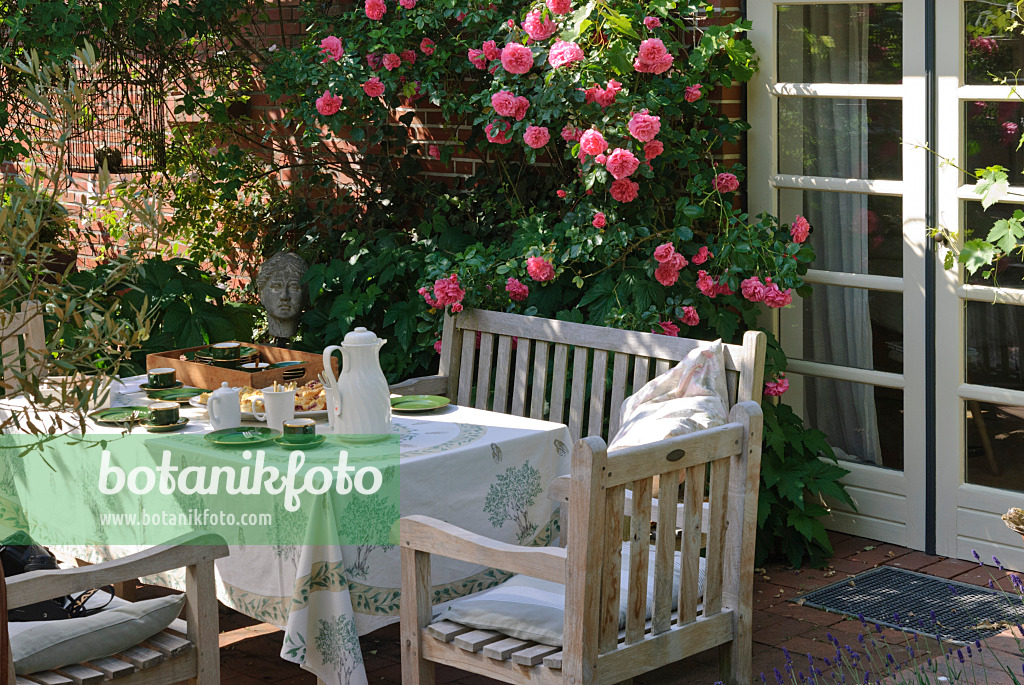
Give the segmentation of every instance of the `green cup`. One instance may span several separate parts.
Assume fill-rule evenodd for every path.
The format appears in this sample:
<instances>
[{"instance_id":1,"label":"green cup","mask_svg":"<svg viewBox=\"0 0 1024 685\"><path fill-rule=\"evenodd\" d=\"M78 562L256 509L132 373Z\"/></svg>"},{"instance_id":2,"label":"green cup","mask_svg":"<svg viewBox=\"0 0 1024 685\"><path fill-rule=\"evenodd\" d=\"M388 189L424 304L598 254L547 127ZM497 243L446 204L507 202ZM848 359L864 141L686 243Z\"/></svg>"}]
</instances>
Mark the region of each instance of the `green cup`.
<instances>
[{"instance_id":1,"label":"green cup","mask_svg":"<svg viewBox=\"0 0 1024 685\"><path fill-rule=\"evenodd\" d=\"M150 419L151 424L163 426L176 424L180 420L179 405L177 402L156 402L149 405Z\"/></svg>"},{"instance_id":2,"label":"green cup","mask_svg":"<svg viewBox=\"0 0 1024 685\"><path fill-rule=\"evenodd\" d=\"M312 442L316 436L315 428L316 422L310 418L297 418L284 421L282 425L282 441L295 444L302 444Z\"/></svg>"},{"instance_id":3,"label":"green cup","mask_svg":"<svg viewBox=\"0 0 1024 685\"><path fill-rule=\"evenodd\" d=\"M173 387L176 382L176 369L167 367L165 368L157 368L149 369L147 373L148 386L153 389L164 389Z\"/></svg>"},{"instance_id":4,"label":"green cup","mask_svg":"<svg viewBox=\"0 0 1024 685\"><path fill-rule=\"evenodd\" d=\"M241 344L236 342L224 342L211 345L209 349L211 357L216 361L232 362L237 362L240 358Z\"/></svg>"}]
</instances>

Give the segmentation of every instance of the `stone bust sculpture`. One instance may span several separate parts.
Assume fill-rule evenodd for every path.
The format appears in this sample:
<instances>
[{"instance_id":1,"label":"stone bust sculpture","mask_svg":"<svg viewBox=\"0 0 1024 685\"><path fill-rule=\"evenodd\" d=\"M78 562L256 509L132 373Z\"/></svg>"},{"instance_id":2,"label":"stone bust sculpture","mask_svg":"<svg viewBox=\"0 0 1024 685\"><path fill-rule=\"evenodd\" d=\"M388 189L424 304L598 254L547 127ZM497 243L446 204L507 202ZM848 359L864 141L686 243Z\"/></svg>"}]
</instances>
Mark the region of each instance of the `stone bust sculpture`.
<instances>
[{"instance_id":1,"label":"stone bust sculpture","mask_svg":"<svg viewBox=\"0 0 1024 685\"><path fill-rule=\"evenodd\" d=\"M295 335L306 297L305 288L302 283L302 279L308 269L306 262L294 253L278 252L261 265L256 278L256 285L261 303L268 312L268 333L279 342L286 341Z\"/></svg>"}]
</instances>

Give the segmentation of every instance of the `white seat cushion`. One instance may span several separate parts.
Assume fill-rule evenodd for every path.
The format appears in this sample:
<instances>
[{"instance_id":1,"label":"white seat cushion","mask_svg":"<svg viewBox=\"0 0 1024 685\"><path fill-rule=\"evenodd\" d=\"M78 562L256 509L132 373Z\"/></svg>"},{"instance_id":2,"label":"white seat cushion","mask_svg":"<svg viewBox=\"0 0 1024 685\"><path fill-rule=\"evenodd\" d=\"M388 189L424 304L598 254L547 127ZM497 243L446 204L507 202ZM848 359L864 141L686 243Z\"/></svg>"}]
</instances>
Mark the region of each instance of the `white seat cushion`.
<instances>
[{"instance_id":1,"label":"white seat cushion","mask_svg":"<svg viewBox=\"0 0 1024 685\"><path fill-rule=\"evenodd\" d=\"M57 668L115 654L131 647L162 631L177 618L185 602L185 595L180 594L136 602L115 601L104 610L90 616L62 620L9 623L10 639L16 674L23 675Z\"/></svg>"},{"instance_id":2,"label":"white seat cushion","mask_svg":"<svg viewBox=\"0 0 1024 685\"><path fill-rule=\"evenodd\" d=\"M515 638L561 647L563 640L565 585L521 575L517 575L498 587L455 601L438 616L436 620L447 620L477 629L495 630ZM625 542L622 549L623 562L620 577L619 628L626 626L627 594L629 571L628 565L629 543ZM655 548L651 545L647 589L647 618L651 617L653 605L653 581ZM679 586L680 554L676 551L674 561L672 608L676 608ZM698 583L698 597L702 597L706 580L706 559L700 558Z\"/></svg>"}]
</instances>

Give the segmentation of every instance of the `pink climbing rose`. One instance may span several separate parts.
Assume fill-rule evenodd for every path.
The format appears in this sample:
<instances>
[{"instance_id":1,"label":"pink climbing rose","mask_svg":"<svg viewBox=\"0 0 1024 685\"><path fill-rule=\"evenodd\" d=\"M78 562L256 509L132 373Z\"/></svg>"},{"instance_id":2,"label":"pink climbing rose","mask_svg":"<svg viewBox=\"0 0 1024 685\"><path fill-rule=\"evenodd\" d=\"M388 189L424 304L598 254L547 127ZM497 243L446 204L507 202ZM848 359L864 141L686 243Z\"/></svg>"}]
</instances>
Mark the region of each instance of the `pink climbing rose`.
<instances>
[{"instance_id":1,"label":"pink climbing rose","mask_svg":"<svg viewBox=\"0 0 1024 685\"><path fill-rule=\"evenodd\" d=\"M691 306L685 306L683 309L683 315L681 319L684 324L691 327L699 325L700 319L695 307Z\"/></svg>"},{"instance_id":2,"label":"pink climbing rose","mask_svg":"<svg viewBox=\"0 0 1024 685\"><path fill-rule=\"evenodd\" d=\"M550 17L543 16L542 11L538 8L530 11L522 23L523 28L532 40L538 41L547 39L557 31L557 27Z\"/></svg>"},{"instance_id":3,"label":"pink climbing rose","mask_svg":"<svg viewBox=\"0 0 1024 685\"><path fill-rule=\"evenodd\" d=\"M471 48L468 51L468 60L478 69L486 69L486 61L483 55L483 51L481 49Z\"/></svg>"},{"instance_id":4,"label":"pink climbing rose","mask_svg":"<svg viewBox=\"0 0 1024 685\"><path fill-rule=\"evenodd\" d=\"M549 53L548 61L551 66L556 69L561 67L583 59L584 55L583 50L575 43L558 40L552 47Z\"/></svg>"},{"instance_id":5,"label":"pink climbing rose","mask_svg":"<svg viewBox=\"0 0 1024 685\"><path fill-rule=\"evenodd\" d=\"M430 308L435 309L439 307L439 305L437 301L433 299L428 288L426 286L419 288L418 293L423 296L425 301Z\"/></svg>"},{"instance_id":6,"label":"pink climbing rose","mask_svg":"<svg viewBox=\"0 0 1024 685\"><path fill-rule=\"evenodd\" d=\"M553 14L562 15L569 13L571 10L571 0L546 0L546 5Z\"/></svg>"},{"instance_id":7,"label":"pink climbing rose","mask_svg":"<svg viewBox=\"0 0 1024 685\"><path fill-rule=\"evenodd\" d=\"M660 117L649 115L646 109L633 115L628 125L630 133L633 137L642 142L648 142L653 140L659 132L661 127L660 121Z\"/></svg>"},{"instance_id":8,"label":"pink climbing rose","mask_svg":"<svg viewBox=\"0 0 1024 685\"><path fill-rule=\"evenodd\" d=\"M554 269L550 261L541 257L531 257L527 259L527 272L532 279L539 282L544 282L553 280L555 276Z\"/></svg>"},{"instance_id":9,"label":"pink climbing rose","mask_svg":"<svg viewBox=\"0 0 1024 685\"><path fill-rule=\"evenodd\" d=\"M790 288L782 292L776 283L770 283L765 293L764 301L767 306L774 309L781 308L789 305L792 301L792 292Z\"/></svg>"},{"instance_id":10,"label":"pink climbing rose","mask_svg":"<svg viewBox=\"0 0 1024 685\"><path fill-rule=\"evenodd\" d=\"M453 273L450 277L436 280L433 289L437 304L441 306L459 304L465 296L465 292L459 283L458 275Z\"/></svg>"},{"instance_id":11,"label":"pink climbing rose","mask_svg":"<svg viewBox=\"0 0 1024 685\"><path fill-rule=\"evenodd\" d=\"M516 43L508 43L502 50L500 56L500 60L504 69L510 73L517 74L524 74L530 71L533 65L533 54L529 47Z\"/></svg>"},{"instance_id":12,"label":"pink climbing rose","mask_svg":"<svg viewBox=\"0 0 1024 685\"><path fill-rule=\"evenodd\" d=\"M559 189L555 192L558 197L563 199L567 197L567 193L565 189Z\"/></svg>"},{"instance_id":13,"label":"pink climbing rose","mask_svg":"<svg viewBox=\"0 0 1024 685\"><path fill-rule=\"evenodd\" d=\"M648 162L660 155L664 150L664 146L662 142L657 140L653 140L645 144L643 151L644 151L645 158Z\"/></svg>"},{"instance_id":14,"label":"pink climbing rose","mask_svg":"<svg viewBox=\"0 0 1024 685\"><path fill-rule=\"evenodd\" d=\"M712 257L713 255L706 246L702 246L698 251L692 258L693 263L698 265L702 264Z\"/></svg>"},{"instance_id":15,"label":"pink climbing rose","mask_svg":"<svg viewBox=\"0 0 1024 685\"><path fill-rule=\"evenodd\" d=\"M529 288L519 280L513 277L509 277L506 284L506 290L509 294L510 299L513 301L522 301L526 300L529 294Z\"/></svg>"},{"instance_id":16,"label":"pink climbing rose","mask_svg":"<svg viewBox=\"0 0 1024 685\"><path fill-rule=\"evenodd\" d=\"M657 38L652 38L642 41L633 68L638 72L660 74L665 72L671 67L674 58L667 50L663 42Z\"/></svg>"},{"instance_id":17,"label":"pink climbing rose","mask_svg":"<svg viewBox=\"0 0 1024 685\"><path fill-rule=\"evenodd\" d=\"M606 225L606 215L602 212L597 212L594 216L592 221L592 225L596 228L604 228Z\"/></svg>"},{"instance_id":18,"label":"pink climbing rose","mask_svg":"<svg viewBox=\"0 0 1024 685\"><path fill-rule=\"evenodd\" d=\"M675 284L678 280L679 274L679 270L673 267L670 263L666 262L658 266L655 271L655 277L658 282L665 287L669 287Z\"/></svg>"},{"instance_id":19,"label":"pink climbing rose","mask_svg":"<svg viewBox=\"0 0 1024 685\"><path fill-rule=\"evenodd\" d=\"M383 55L382 61L384 68L390 71L400 66L401 64L401 58L397 54L391 53Z\"/></svg>"},{"instance_id":20,"label":"pink climbing rose","mask_svg":"<svg viewBox=\"0 0 1024 685\"><path fill-rule=\"evenodd\" d=\"M430 145L428 149L428 155L433 158L439 160L441 157L441 153L439 147L436 145Z\"/></svg>"},{"instance_id":21,"label":"pink climbing rose","mask_svg":"<svg viewBox=\"0 0 1024 685\"><path fill-rule=\"evenodd\" d=\"M779 396L786 392L789 388L789 381L784 374L780 374L777 380L768 382L765 383L764 394L770 396Z\"/></svg>"},{"instance_id":22,"label":"pink climbing rose","mask_svg":"<svg viewBox=\"0 0 1024 685\"><path fill-rule=\"evenodd\" d=\"M676 254L673 244L670 242L666 242L655 248L653 255L656 261L660 263L668 262L672 257L672 255Z\"/></svg>"},{"instance_id":23,"label":"pink climbing rose","mask_svg":"<svg viewBox=\"0 0 1024 685\"><path fill-rule=\"evenodd\" d=\"M530 125L524 133L524 142L530 147L536 149L544 147L550 141L550 132L546 127Z\"/></svg>"},{"instance_id":24,"label":"pink climbing rose","mask_svg":"<svg viewBox=\"0 0 1024 685\"><path fill-rule=\"evenodd\" d=\"M435 43L430 39L425 37L422 40L419 47L420 49L425 55L430 56L434 53L435 47Z\"/></svg>"},{"instance_id":25,"label":"pink climbing rose","mask_svg":"<svg viewBox=\"0 0 1024 685\"><path fill-rule=\"evenodd\" d=\"M640 162L630 151L621 148L617 148L608 155L605 166L615 179L622 179L626 178L634 173L638 167Z\"/></svg>"},{"instance_id":26,"label":"pink climbing rose","mask_svg":"<svg viewBox=\"0 0 1024 685\"><path fill-rule=\"evenodd\" d=\"M401 59L405 62L409 64L414 64L417 58L415 51L411 50L404 50L400 55Z\"/></svg>"},{"instance_id":27,"label":"pink climbing rose","mask_svg":"<svg viewBox=\"0 0 1024 685\"><path fill-rule=\"evenodd\" d=\"M677 325L670 321L662 321L658 323L662 330L660 332L652 330L651 332L673 337L678 337L680 330Z\"/></svg>"},{"instance_id":28,"label":"pink climbing rose","mask_svg":"<svg viewBox=\"0 0 1024 685\"><path fill-rule=\"evenodd\" d=\"M516 96L510 91L506 90L502 90L491 95L491 104L498 115L510 117L514 116L516 111Z\"/></svg>"},{"instance_id":29,"label":"pink climbing rose","mask_svg":"<svg viewBox=\"0 0 1024 685\"><path fill-rule=\"evenodd\" d=\"M384 94L385 89L384 85L379 78L375 76L366 81L362 86L362 88L367 95L371 97L378 97Z\"/></svg>"},{"instance_id":30,"label":"pink climbing rose","mask_svg":"<svg viewBox=\"0 0 1024 685\"><path fill-rule=\"evenodd\" d=\"M485 134L488 141L497 144L507 144L513 142L504 135L511 127L510 123L499 119L498 121L490 123L485 127Z\"/></svg>"},{"instance_id":31,"label":"pink climbing rose","mask_svg":"<svg viewBox=\"0 0 1024 685\"><path fill-rule=\"evenodd\" d=\"M342 98L338 96L332 96L328 89L316 101L316 108L319 114L326 116L332 115L339 111L342 103Z\"/></svg>"},{"instance_id":32,"label":"pink climbing rose","mask_svg":"<svg viewBox=\"0 0 1024 685\"><path fill-rule=\"evenodd\" d=\"M387 10L387 6L383 0L365 0L365 4L364 7L366 16L371 20L378 21L382 19Z\"/></svg>"},{"instance_id":33,"label":"pink climbing rose","mask_svg":"<svg viewBox=\"0 0 1024 685\"><path fill-rule=\"evenodd\" d=\"M623 178L614 181L610 186L609 191L612 197L617 201L625 203L631 202L638 196L639 184L629 180L628 178Z\"/></svg>"},{"instance_id":34,"label":"pink climbing rose","mask_svg":"<svg viewBox=\"0 0 1024 685\"><path fill-rule=\"evenodd\" d=\"M416 7L417 0L399 0L399 4L405 9L410 10Z\"/></svg>"},{"instance_id":35,"label":"pink climbing rose","mask_svg":"<svg viewBox=\"0 0 1024 685\"><path fill-rule=\"evenodd\" d=\"M583 133L580 139L580 149L583 153L591 155L599 155L609 147L601 133L595 129L590 129Z\"/></svg>"},{"instance_id":36,"label":"pink climbing rose","mask_svg":"<svg viewBox=\"0 0 1024 685\"><path fill-rule=\"evenodd\" d=\"M803 243L807 238L810 232L810 225L806 218L801 215L797 215L791 226L790 233L795 243Z\"/></svg>"},{"instance_id":37,"label":"pink climbing rose","mask_svg":"<svg viewBox=\"0 0 1024 685\"><path fill-rule=\"evenodd\" d=\"M492 40L488 40L482 44L482 48L485 58L489 61L499 60L501 52L496 46L496 42Z\"/></svg>"},{"instance_id":38,"label":"pink climbing rose","mask_svg":"<svg viewBox=\"0 0 1024 685\"><path fill-rule=\"evenodd\" d=\"M702 84L695 84L687 87L684 92L684 98L687 102L692 103L700 99L702 95Z\"/></svg>"},{"instance_id":39,"label":"pink climbing rose","mask_svg":"<svg viewBox=\"0 0 1024 685\"><path fill-rule=\"evenodd\" d=\"M644 18L643 22L646 28L650 30L661 27L662 23L660 19L652 16L648 16Z\"/></svg>"},{"instance_id":40,"label":"pink climbing rose","mask_svg":"<svg viewBox=\"0 0 1024 685\"><path fill-rule=\"evenodd\" d=\"M733 192L739 188L739 183L735 175L731 173L724 172L718 174L714 180L713 184L716 191L723 193Z\"/></svg>"},{"instance_id":41,"label":"pink climbing rose","mask_svg":"<svg viewBox=\"0 0 1024 685\"><path fill-rule=\"evenodd\" d=\"M740 285L741 289L741 293L744 298L751 302L763 302L768 288L762 283L758 277L754 276L741 281Z\"/></svg>"},{"instance_id":42,"label":"pink climbing rose","mask_svg":"<svg viewBox=\"0 0 1024 685\"><path fill-rule=\"evenodd\" d=\"M443 340L439 339L433 344L433 347L437 354L441 354L442 348L442 341Z\"/></svg>"},{"instance_id":43,"label":"pink climbing rose","mask_svg":"<svg viewBox=\"0 0 1024 685\"><path fill-rule=\"evenodd\" d=\"M567 142L580 142L584 131L567 124L561 131L561 137Z\"/></svg>"},{"instance_id":44,"label":"pink climbing rose","mask_svg":"<svg viewBox=\"0 0 1024 685\"><path fill-rule=\"evenodd\" d=\"M324 38L321 42L321 54L325 55L323 62L327 62L331 60L336 61L340 60L344 55L344 51L342 41L334 35Z\"/></svg>"}]
</instances>

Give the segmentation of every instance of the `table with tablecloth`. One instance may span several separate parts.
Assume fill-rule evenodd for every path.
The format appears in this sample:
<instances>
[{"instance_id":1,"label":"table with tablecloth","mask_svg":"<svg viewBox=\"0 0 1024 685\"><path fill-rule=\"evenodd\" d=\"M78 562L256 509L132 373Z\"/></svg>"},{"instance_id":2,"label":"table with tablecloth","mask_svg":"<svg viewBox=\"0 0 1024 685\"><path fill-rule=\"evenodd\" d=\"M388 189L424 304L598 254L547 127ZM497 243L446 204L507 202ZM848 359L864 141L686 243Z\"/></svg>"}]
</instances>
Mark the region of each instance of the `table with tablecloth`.
<instances>
[{"instance_id":1,"label":"table with tablecloth","mask_svg":"<svg viewBox=\"0 0 1024 685\"><path fill-rule=\"evenodd\" d=\"M543 493L552 479L569 471L570 437L564 425L463 407L450 406L424 415L395 415L392 425L400 440L400 515L425 514L498 540L525 545L547 545L559 535L556 507ZM231 545L230 556L217 562L217 596L223 604L249 616L285 629L281 657L301 665L328 683L367 683L357 637L398 620L401 578L399 547L385 544L344 545L247 544ZM436 598L440 603L491 587L508 577L503 571L438 558L432 567ZM183 407L181 414L191 421L179 434L148 437L157 447L163 440L194 445L194 460L213 460L200 435L210 430L205 410ZM19 519L16 478L0 473L0 527L15 528ZM138 547L91 545L57 549L63 555L94 563L129 554ZM185 585L181 570L144 580L180 589ZM344 518L312 517L309 527L343 525ZM130 394L133 379L125 379L129 389L114 404L140 399ZM306 531L294 531L293 540L323 539ZM94 426L95 432L118 433L118 427Z\"/></svg>"}]
</instances>

